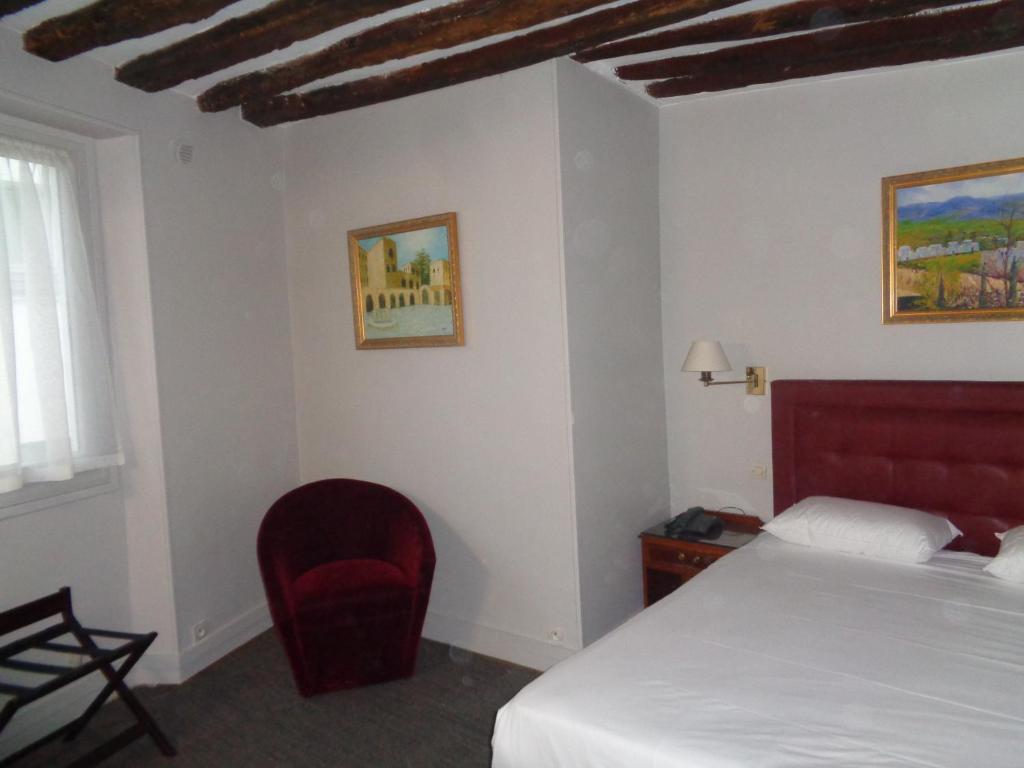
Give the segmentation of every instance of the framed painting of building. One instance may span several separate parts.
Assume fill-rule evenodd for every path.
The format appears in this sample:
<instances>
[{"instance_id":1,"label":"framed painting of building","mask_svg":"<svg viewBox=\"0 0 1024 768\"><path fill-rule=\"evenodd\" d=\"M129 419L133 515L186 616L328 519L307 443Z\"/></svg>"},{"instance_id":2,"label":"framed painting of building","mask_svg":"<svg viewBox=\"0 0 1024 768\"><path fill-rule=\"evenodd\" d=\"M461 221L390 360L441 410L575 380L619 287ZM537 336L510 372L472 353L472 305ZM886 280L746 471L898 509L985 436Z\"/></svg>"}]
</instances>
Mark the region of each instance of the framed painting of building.
<instances>
[{"instance_id":1,"label":"framed painting of building","mask_svg":"<svg viewBox=\"0 0 1024 768\"><path fill-rule=\"evenodd\" d=\"M358 349L446 346L464 345L456 213L447 213L348 231L350 267L356 344Z\"/></svg>"},{"instance_id":2,"label":"framed painting of building","mask_svg":"<svg viewBox=\"0 0 1024 768\"><path fill-rule=\"evenodd\" d=\"M883 178L883 323L941 322L1024 319L1024 172L1024 158Z\"/></svg>"}]
</instances>

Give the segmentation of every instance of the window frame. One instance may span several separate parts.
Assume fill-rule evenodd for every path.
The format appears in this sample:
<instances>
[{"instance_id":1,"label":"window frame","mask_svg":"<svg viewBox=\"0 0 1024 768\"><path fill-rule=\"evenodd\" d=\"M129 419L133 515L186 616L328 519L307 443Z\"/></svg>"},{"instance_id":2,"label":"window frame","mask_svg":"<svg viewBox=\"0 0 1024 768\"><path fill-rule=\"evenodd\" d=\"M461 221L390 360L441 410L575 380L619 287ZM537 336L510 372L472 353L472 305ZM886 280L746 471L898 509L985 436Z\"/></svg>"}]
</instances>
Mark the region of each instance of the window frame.
<instances>
[{"instance_id":1,"label":"window frame","mask_svg":"<svg viewBox=\"0 0 1024 768\"><path fill-rule=\"evenodd\" d=\"M94 139L88 137L19 118L0 112L0 133L12 138L64 150L68 153L75 167L80 220L89 257L89 268L92 275L102 330L106 338L108 349L112 349L105 277L97 159ZM0 520L6 519L104 494L113 493L120 489L119 473L115 467L78 472L68 480L32 483L10 492L0 492ZM116 396L118 382L115 375L113 382Z\"/></svg>"}]
</instances>

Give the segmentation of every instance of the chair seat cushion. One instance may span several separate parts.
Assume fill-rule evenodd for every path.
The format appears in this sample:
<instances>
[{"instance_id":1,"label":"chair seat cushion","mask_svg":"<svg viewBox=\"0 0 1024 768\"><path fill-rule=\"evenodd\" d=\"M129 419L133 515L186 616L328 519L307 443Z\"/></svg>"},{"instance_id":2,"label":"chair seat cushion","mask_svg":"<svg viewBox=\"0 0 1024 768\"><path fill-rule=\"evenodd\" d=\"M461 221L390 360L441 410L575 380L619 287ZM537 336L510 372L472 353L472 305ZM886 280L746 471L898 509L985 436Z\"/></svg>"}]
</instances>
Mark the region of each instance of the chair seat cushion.
<instances>
[{"instance_id":1,"label":"chair seat cushion","mask_svg":"<svg viewBox=\"0 0 1024 768\"><path fill-rule=\"evenodd\" d=\"M341 605L356 603L360 604L371 603L381 604L406 602L411 595L412 589L404 573L397 567L387 562L374 559L351 559L327 563L316 567L302 574L293 584L293 595L298 612L308 614L336 608Z\"/></svg>"}]
</instances>

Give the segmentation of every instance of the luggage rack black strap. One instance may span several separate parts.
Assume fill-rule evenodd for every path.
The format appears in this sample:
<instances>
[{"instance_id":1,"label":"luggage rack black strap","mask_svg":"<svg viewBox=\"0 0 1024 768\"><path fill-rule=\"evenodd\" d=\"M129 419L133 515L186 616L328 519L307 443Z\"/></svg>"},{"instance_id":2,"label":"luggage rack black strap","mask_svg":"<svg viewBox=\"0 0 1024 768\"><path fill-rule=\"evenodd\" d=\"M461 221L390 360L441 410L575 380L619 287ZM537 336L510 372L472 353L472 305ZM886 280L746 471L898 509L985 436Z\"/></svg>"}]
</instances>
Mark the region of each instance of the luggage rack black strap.
<instances>
[{"instance_id":1,"label":"luggage rack black strap","mask_svg":"<svg viewBox=\"0 0 1024 768\"><path fill-rule=\"evenodd\" d=\"M7 683L0 682L0 695L5 695L17 697L26 692L28 692L32 689L25 687Z\"/></svg>"},{"instance_id":2,"label":"luggage rack black strap","mask_svg":"<svg viewBox=\"0 0 1024 768\"><path fill-rule=\"evenodd\" d=\"M65 665L56 665L17 659L8 659L4 660L0 660L0 667L38 674L57 675L62 675L69 671L73 671L77 667Z\"/></svg>"},{"instance_id":3,"label":"luggage rack black strap","mask_svg":"<svg viewBox=\"0 0 1024 768\"><path fill-rule=\"evenodd\" d=\"M49 651L77 654L82 654L85 650L80 646L66 643L44 642L37 646L38 648Z\"/></svg>"},{"instance_id":4,"label":"luggage rack black strap","mask_svg":"<svg viewBox=\"0 0 1024 768\"><path fill-rule=\"evenodd\" d=\"M47 641L60 636L71 633L71 629L66 622L62 622L18 639L0 647L0 660L7 659L32 648L37 648Z\"/></svg>"},{"instance_id":5,"label":"luggage rack black strap","mask_svg":"<svg viewBox=\"0 0 1024 768\"><path fill-rule=\"evenodd\" d=\"M135 640L148 636L145 634L90 628L80 627L81 630L93 637L102 637L116 639Z\"/></svg>"}]
</instances>

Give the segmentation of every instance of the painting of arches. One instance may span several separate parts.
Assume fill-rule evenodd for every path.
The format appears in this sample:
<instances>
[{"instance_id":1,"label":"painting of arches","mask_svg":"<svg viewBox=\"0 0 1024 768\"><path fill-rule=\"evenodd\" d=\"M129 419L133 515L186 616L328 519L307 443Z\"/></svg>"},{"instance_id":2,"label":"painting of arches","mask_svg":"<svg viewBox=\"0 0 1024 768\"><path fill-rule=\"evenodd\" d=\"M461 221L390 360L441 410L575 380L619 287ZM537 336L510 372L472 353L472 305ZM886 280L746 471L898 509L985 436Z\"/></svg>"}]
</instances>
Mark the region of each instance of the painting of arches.
<instances>
[{"instance_id":1,"label":"painting of arches","mask_svg":"<svg viewBox=\"0 0 1024 768\"><path fill-rule=\"evenodd\" d=\"M349 231L348 238L356 343L357 349L463 345L464 337L461 303L459 259L456 213L448 213Z\"/></svg>"}]
</instances>

